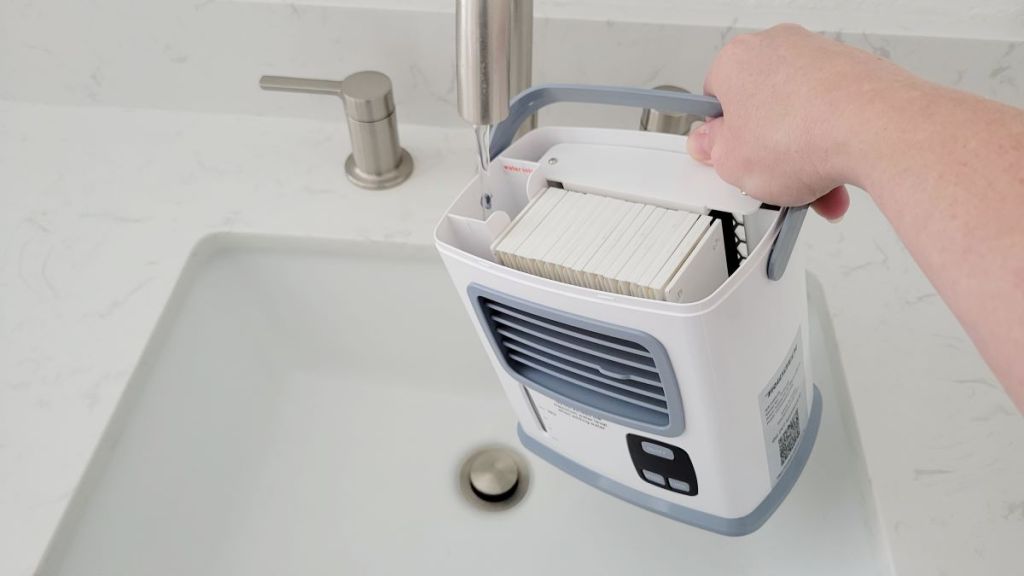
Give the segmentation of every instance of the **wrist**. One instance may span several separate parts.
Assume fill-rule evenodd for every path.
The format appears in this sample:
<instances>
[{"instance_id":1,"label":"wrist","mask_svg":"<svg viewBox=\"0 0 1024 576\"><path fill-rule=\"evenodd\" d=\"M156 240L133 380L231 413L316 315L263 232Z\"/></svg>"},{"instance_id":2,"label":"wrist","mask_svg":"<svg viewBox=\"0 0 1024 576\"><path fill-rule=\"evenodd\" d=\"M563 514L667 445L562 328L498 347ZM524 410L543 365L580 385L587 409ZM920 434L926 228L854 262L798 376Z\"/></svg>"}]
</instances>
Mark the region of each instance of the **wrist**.
<instances>
[{"instance_id":1,"label":"wrist","mask_svg":"<svg viewBox=\"0 0 1024 576\"><path fill-rule=\"evenodd\" d=\"M844 100L834 107L835 120L831 128L828 142L830 167L837 181L859 187L871 194L875 187L871 184L882 177L882 173L893 166L893 161L906 155L914 140L920 137L920 116L928 111L922 108L922 103L930 101L936 87L896 69L863 83L855 89L845 91Z\"/></svg>"}]
</instances>

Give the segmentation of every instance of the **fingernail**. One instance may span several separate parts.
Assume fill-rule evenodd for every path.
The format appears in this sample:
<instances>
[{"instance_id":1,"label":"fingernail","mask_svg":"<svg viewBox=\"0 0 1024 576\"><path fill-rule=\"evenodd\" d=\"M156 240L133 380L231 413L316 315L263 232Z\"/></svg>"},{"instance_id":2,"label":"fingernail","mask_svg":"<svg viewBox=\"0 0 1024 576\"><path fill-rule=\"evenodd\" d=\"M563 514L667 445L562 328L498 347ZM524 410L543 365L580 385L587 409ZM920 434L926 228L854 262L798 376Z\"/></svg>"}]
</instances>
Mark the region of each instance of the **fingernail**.
<instances>
[{"instance_id":1,"label":"fingernail","mask_svg":"<svg viewBox=\"0 0 1024 576\"><path fill-rule=\"evenodd\" d=\"M837 224L841 222L842 222L845 217L845 213L835 218L827 218L828 221L833 224Z\"/></svg>"},{"instance_id":2,"label":"fingernail","mask_svg":"<svg viewBox=\"0 0 1024 576\"><path fill-rule=\"evenodd\" d=\"M700 161L706 161L710 160L710 152L707 148L708 143L709 129L706 124L702 124L691 129L689 136L690 143L688 147L691 156Z\"/></svg>"}]
</instances>

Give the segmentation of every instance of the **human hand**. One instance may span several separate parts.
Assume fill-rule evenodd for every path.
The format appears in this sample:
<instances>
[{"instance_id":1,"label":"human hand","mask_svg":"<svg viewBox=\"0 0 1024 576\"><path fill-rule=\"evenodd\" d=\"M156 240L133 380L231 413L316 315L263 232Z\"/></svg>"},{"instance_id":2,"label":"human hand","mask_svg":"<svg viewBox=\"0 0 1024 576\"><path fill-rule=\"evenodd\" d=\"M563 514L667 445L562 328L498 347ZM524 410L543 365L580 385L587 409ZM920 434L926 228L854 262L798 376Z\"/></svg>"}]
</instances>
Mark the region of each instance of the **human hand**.
<instances>
[{"instance_id":1,"label":"human hand","mask_svg":"<svg viewBox=\"0 0 1024 576\"><path fill-rule=\"evenodd\" d=\"M837 222L849 208L849 196L843 184L857 182L849 163L851 131L864 131L865 124L859 121L873 97L884 93L893 82L913 81L911 76L891 63L862 51L828 39L796 25L780 25L759 33L737 36L720 51L705 80L704 92L719 98L725 114L694 129L688 140L689 155L714 167L721 177L751 196L771 204L787 206L810 204L824 217Z\"/></svg>"}]
</instances>

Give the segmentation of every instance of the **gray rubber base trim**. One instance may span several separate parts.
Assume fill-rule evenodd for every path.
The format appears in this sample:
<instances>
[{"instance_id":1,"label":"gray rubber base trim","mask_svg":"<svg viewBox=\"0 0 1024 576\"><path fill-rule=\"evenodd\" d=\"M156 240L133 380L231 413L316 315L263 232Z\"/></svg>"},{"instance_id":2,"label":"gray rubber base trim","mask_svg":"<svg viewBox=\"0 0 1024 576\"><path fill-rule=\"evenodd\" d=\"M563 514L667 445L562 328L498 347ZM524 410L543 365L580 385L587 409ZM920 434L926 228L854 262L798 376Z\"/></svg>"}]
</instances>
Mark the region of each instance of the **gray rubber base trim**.
<instances>
[{"instance_id":1,"label":"gray rubber base trim","mask_svg":"<svg viewBox=\"0 0 1024 576\"><path fill-rule=\"evenodd\" d=\"M738 518L724 518L659 499L598 474L558 453L528 436L523 430L521 425L517 427L518 436L523 446L544 460L582 481L621 499L672 519L723 535L732 536L741 536L749 534L760 528L780 505L797 481L812 451L821 422L822 400L818 387L813 385L813 397L810 417L798 447L793 455L793 460L774 487L762 502L749 515Z\"/></svg>"}]
</instances>

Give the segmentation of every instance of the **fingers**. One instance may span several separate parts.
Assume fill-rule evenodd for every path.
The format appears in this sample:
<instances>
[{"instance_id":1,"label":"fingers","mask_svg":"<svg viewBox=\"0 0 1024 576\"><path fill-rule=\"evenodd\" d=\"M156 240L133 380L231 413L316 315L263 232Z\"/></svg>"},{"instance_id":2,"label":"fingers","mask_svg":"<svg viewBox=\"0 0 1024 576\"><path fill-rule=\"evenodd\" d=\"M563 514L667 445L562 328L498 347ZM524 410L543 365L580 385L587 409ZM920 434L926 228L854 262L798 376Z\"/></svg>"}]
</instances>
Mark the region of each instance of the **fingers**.
<instances>
[{"instance_id":1,"label":"fingers","mask_svg":"<svg viewBox=\"0 0 1024 576\"><path fill-rule=\"evenodd\" d=\"M725 44L715 57L705 76L703 84L703 94L710 96L719 96L717 90L721 88L719 78L720 74L727 74L730 67L728 61L734 38Z\"/></svg>"},{"instance_id":2,"label":"fingers","mask_svg":"<svg viewBox=\"0 0 1024 576\"><path fill-rule=\"evenodd\" d=\"M687 140L687 152L692 158L708 165L714 165L713 161L715 146L722 134L724 118L715 118L693 129L690 133ZM813 202L812 206L817 213L831 222L836 223L842 220L850 205L850 196L845 186L838 186Z\"/></svg>"},{"instance_id":3,"label":"fingers","mask_svg":"<svg viewBox=\"0 0 1024 576\"><path fill-rule=\"evenodd\" d=\"M705 95L710 96L716 96L715 91L715 80L714 78L717 64L720 58L720 54L715 56L716 57L705 76L702 88Z\"/></svg>"},{"instance_id":4,"label":"fingers","mask_svg":"<svg viewBox=\"0 0 1024 576\"><path fill-rule=\"evenodd\" d=\"M711 165L712 161L712 155L716 141L721 131L721 127L724 120L723 118L717 118L706 122L691 131L687 140L687 150L689 155L693 158L703 163Z\"/></svg>"},{"instance_id":5,"label":"fingers","mask_svg":"<svg viewBox=\"0 0 1024 576\"><path fill-rule=\"evenodd\" d=\"M836 223L842 220L850 205L850 197L848 191L845 186L838 186L812 203L812 206L817 213L831 222Z\"/></svg>"}]
</instances>

